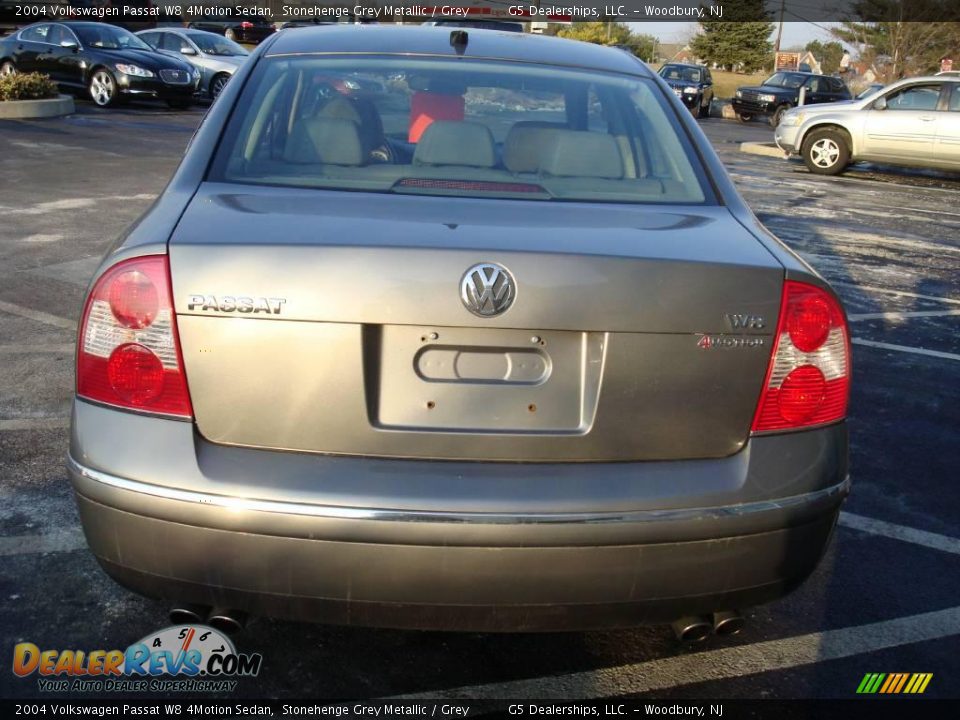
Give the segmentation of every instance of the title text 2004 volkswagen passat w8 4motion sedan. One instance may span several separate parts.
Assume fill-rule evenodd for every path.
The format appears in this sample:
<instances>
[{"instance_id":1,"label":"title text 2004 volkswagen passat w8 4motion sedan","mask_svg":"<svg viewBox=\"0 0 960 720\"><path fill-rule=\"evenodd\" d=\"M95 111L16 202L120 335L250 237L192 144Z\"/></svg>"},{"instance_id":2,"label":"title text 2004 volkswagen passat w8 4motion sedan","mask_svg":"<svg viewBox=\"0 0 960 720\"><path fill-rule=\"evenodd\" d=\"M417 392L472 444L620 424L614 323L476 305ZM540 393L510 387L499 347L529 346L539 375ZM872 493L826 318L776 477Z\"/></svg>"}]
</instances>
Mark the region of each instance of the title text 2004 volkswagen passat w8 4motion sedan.
<instances>
[{"instance_id":1,"label":"title text 2004 volkswagen passat w8 4motion sedan","mask_svg":"<svg viewBox=\"0 0 960 720\"><path fill-rule=\"evenodd\" d=\"M333 622L409 627L517 630L625 625L686 618L687 637L707 633L707 617L777 598L807 578L826 547L847 487L846 407L850 369L845 315L828 284L756 223L695 123L664 82L628 54L588 44L495 31L383 27L328 27L276 34L262 45L215 102L165 193L103 261L82 313L69 464L89 545L111 577L140 593L195 607ZM350 91L355 76L378 84L375 94Z\"/></svg>"}]
</instances>

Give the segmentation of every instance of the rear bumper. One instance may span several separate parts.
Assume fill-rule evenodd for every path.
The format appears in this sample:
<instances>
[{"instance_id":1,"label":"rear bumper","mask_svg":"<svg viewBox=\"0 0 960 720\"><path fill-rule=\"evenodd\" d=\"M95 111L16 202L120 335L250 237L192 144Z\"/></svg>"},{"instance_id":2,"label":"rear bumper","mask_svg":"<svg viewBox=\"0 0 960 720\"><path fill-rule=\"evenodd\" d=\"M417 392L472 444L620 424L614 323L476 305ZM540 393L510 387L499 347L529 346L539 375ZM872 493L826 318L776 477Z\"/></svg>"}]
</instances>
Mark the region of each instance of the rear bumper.
<instances>
[{"instance_id":1,"label":"rear bumper","mask_svg":"<svg viewBox=\"0 0 960 720\"><path fill-rule=\"evenodd\" d=\"M117 581L143 594L172 601L229 606L256 614L338 623L438 629L505 630L576 629L667 621L686 614L753 605L780 597L811 574L826 547L846 490L846 431L841 425L791 436L753 438L739 457L689 463L516 464L401 461L297 455L211 446L194 435L191 424L129 415L77 401L69 466L88 543L103 567ZM167 444L166 460L151 470L114 451L115 464L126 469L123 475L97 468L99 441L85 443L87 423L100 419L95 435L108 435L114 449L129 441ZM251 455L274 456L274 473L261 475L244 493L227 487L257 468L244 460ZM570 472L591 488L595 502L565 506L560 495ZM306 460L313 469L304 486L330 486L328 497L297 491L287 459ZM330 462L358 492L352 503L332 502L334 483L328 476ZM377 479L397 483L393 497L367 503L360 490L373 487ZM435 506L444 480L452 491L472 487L476 498L444 499L446 511ZM493 501L500 475L507 478L515 496L514 507ZM722 484L730 502L704 502L710 482ZM724 479L731 462L745 472L733 484ZM204 487L184 469L189 463L208 479ZM429 490L434 500L414 502L412 495ZM175 435L190 439L191 448L168 442ZM624 481L616 475L630 465L631 477ZM683 495L692 484L702 484L696 494ZM540 485L539 499L531 502L530 491Z\"/></svg>"}]
</instances>

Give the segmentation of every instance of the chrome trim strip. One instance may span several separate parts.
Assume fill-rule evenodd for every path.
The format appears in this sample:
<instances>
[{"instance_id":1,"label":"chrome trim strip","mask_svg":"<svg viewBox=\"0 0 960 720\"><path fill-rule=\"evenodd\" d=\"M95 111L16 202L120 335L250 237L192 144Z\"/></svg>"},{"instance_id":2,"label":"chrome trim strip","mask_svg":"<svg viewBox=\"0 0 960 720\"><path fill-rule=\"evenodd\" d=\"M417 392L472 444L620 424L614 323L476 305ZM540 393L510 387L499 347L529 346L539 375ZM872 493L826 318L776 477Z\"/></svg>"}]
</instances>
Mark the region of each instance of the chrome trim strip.
<instances>
[{"instance_id":1,"label":"chrome trim strip","mask_svg":"<svg viewBox=\"0 0 960 720\"><path fill-rule=\"evenodd\" d=\"M718 520L748 516L753 514L797 508L813 503L842 499L849 493L850 481L849 477L839 484L810 493L785 498L718 507L579 513L496 513L421 511L398 509L363 508L288 502L212 494L165 487L119 477L83 466L68 455L67 463L69 470L88 480L124 490L162 498L234 510L289 514L332 519L347 519L404 522L509 525L546 524L552 525L563 524L577 525L621 523L680 522L695 520Z\"/></svg>"}]
</instances>

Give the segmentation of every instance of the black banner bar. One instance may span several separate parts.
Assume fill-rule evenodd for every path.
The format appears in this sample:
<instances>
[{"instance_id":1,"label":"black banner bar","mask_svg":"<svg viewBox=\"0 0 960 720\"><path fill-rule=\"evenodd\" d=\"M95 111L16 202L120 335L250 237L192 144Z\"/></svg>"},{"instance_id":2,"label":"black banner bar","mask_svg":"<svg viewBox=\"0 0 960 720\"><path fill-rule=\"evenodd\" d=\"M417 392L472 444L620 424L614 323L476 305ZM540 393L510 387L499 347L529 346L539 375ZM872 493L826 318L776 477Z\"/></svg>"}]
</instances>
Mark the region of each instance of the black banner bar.
<instances>
[{"instance_id":1,"label":"black banner bar","mask_svg":"<svg viewBox=\"0 0 960 720\"><path fill-rule=\"evenodd\" d=\"M204 717L363 718L367 720L389 718L436 718L444 720L485 716L516 718L592 718L607 720L623 720L629 718L702 718L716 720L796 720L901 720L907 716L935 720L953 720L960 715L960 701L897 696L845 700L685 700L639 699L598 701L536 700L471 701L467 700L368 701L254 700L196 700L185 698L158 700L116 699L84 699L0 700L0 715L5 718L104 717L200 718Z\"/></svg>"},{"instance_id":2,"label":"black banner bar","mask_svg":"<svg viewBox=\"0 0 960 720\"><path fill-rule=\"evenodd\" d=\"M209 18L282 22L309 18L322 21L359 21L376 22L484 19L559 22L609 20L644 23L689 21L726 22L816 22L839 21L896 22L960 22L960 4L954 0L618 0L608 1L529 0L518 2L507 0L452 0L447 3L429 0L202 0L195 2L184 0L0 0L0 24L18 26L43 21L98 21L124 23L189 22L205 17Z\"/></svg>"}]
</instances>

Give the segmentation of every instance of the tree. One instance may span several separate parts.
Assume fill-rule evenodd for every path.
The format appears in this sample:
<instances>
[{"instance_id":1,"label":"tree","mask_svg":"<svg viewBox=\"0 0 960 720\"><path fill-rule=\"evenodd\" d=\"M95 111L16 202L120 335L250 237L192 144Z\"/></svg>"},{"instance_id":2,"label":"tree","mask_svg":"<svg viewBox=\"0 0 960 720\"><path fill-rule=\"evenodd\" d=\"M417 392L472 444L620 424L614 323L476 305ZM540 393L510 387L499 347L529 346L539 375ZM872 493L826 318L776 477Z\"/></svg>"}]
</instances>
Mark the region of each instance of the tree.
<instances>
[{"instance_id":1,"label":"tree","mask_svg":"<svg viewBox=\"0 0 960 720\"><path fill-rule=\"evenodd\" d=\"M852 6L852 18L831 31L843 43L860 46L860 57L875 67L882 79L888 82L906 76L934 72L938 69L940 57L955 56L960 46L960 22L956 22L958 15L955 7L944 4L944 0L859 0Z\"/></svg>"},{"instance_id":2,"label":"tree","mask_svg":"<svg viewBox=\"0 0 960 720\"><path fill-rule=\"evenodd\" d=\"M823 43L817 39L808 43L804 49L812 53L817 58L820 63L821 71L826 74L833 74L838 72L839 68L839 64L842 57L844 48L842 44L836 41L831 41Z\"/></svg>"},{"instance_id":3,"label":"tree","mask_svg":"<svg viewBox=\"0 0 960 720\"><path fill-rule=\"evenodd\" d=\"M561 37L589 42L597 44L622 47L647 62L653 62L657 44L657 39L650 35L633 34L626 24L615 22L578 22L560 30L557 34Z\"/></svg>"},{"instance_id":4,"label":"tree","mask_svg":"<svg viewBox=\"0 0 960 720\"><path fill-rule=\"evenodd\" d=\"M723 5L724 13L722 21L703 21L699 23L701 31L691 42L691 48L696 55L708 63L715 63L723 67L732 69L741 68L748 73L772 64L772 46L769 40L774 26L769 20L770 14L764 10L764 0L729 0Z\"/></svg>"}]
</instances>

